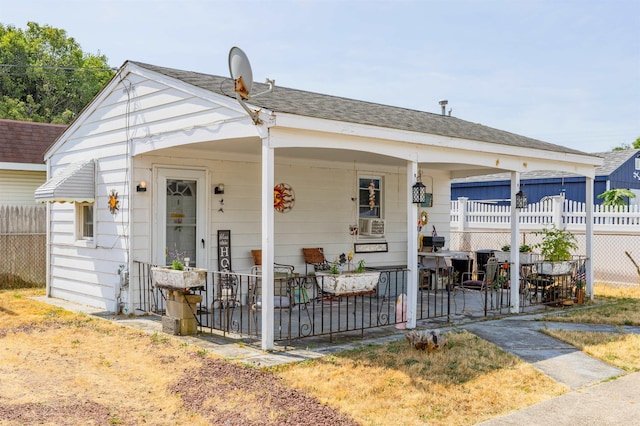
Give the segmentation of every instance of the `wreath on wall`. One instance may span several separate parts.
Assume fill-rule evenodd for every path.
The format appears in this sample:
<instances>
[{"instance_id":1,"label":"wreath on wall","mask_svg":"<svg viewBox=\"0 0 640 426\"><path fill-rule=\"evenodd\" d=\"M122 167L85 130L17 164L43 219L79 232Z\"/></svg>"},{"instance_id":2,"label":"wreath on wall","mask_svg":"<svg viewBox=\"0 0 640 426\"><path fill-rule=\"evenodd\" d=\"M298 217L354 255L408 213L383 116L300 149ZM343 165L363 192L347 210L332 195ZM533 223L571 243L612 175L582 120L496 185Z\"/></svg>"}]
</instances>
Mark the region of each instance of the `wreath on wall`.
<instances>
[{"instance_id":1,"label":"wreath on wall","mask_svg":"<svg viewBox=\"0 0 640 426\"><path fill-rule=\"evenodd\" d=\"M295 195L293 189L289 184L285 183L280 183L274 186L274 209L281 213L286 213L290 211L293 207L295 203Z\"/></svg>"}]
</instances>

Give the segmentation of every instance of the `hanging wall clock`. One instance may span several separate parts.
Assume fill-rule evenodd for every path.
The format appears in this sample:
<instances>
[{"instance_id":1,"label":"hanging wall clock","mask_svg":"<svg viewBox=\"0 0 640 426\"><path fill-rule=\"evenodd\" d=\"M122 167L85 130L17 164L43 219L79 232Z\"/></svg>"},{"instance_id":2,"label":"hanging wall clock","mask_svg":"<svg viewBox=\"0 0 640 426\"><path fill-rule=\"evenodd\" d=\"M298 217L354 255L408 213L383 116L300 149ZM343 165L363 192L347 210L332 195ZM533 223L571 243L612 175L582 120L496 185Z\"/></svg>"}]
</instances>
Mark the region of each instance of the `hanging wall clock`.
<instances>
[{"instance_id":1,"label":"hanging wall clock","mask_svg":"<svg viewBox=\"0 0 640 426\"><path fill-rule=\"evenodd\" d=\"M295 203L295 197L294 192L292 188L289 184L284 183L280 183L274 186L274 209L281 213L286 213L290 211L293 207Z\"/></svg>"},{"instance_id":2,"label":"hanging wall clock","mask_svg":"<svg viewBox=\"0 0 640 426\"><path fill-rule=\"evenodd\" d=\"M112 189L109 194L108 207L111 213L111 214L115 214L119 209L119 207L118 192L114 189Z\"/></svg>"}]
</instances>

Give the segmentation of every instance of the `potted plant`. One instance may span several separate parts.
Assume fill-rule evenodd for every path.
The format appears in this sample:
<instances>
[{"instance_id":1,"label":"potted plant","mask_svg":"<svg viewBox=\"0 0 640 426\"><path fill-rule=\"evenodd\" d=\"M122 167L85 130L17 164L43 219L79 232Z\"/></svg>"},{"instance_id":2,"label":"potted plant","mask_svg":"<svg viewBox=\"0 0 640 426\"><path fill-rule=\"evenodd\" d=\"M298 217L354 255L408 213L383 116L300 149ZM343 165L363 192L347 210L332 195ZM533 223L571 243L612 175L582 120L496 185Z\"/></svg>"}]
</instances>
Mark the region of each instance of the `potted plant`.
<instances>
[{"instance_id":1,"label":"potted plant","mask_svg":"<svg viewBox=\"0 0 640 426\"><path fill-rule=\"evenodd\" d=\"M533 258L534 254L532 253L533 249L532 247L526 244L521 244L519 248L519 264L528 264L533 263ZM510 262L511 258L510 249L510 245L505 245L501 247L501 251L495 251L494 255L498 260L500 262Z\"/></svg>"},{"instance_id":2,"label":"potted plant","mask_svg":"<svg viewBox=\"0 0 640 426\"><path fill-rule=\"evenodd\" d=\"M540 248L543 261L540 265L539 273L546 275L562 275L570 272L572 266L570 261L572 256L570 251L578 249L576 236L565 229L559 229L554 226L546 228L541 232L537 232L536 235L543 235L542 242L534 247Z\"/></svg>"},{"instance_id":3,"label":"potted plant","mask_svg":"<svg viewBox=\"0 0 640 426\"><path fill-rule=\"evenodd\" d=\"M374 291L377 285L380 276L380 272L370 271L366 271L364 259L358 260L356 269L352 269L353 254L350 252L348 256L343 253L332 262L331 267L329 271L317 271L315 275L322 278L321 285L323 292L330 293L336 295L343 295L348 294ZM344 270L346 264L346 270Z\"/></svg>"},{"instance_id":4,"label":"potted plant","mask_svg":"<svg viewBox=\"0 0 640 426\"><path fill-rule=\"evenodd\" d=\"M509 279L509 277L505 275L499 274L493 282L492 285L492 289L494 290L498 290L503 289L508 287Z\"/></svg>"},{"instance_id":5,"label":"potted plant","mask_svg":"<svg viewBox=\"0 0 640 426\"><path fill-rule=\"evenodd\" d=\"M190 267L188 265L189 258L185 257L186 253L175 250L173 252L169 251L169 255L172 260L171 266L152 266L151 273L155 283L167 287L183 289L187 289L193 287L201 287L205 285L206 281L206 277L207 269Z\"/></svg>"}]
</instances>

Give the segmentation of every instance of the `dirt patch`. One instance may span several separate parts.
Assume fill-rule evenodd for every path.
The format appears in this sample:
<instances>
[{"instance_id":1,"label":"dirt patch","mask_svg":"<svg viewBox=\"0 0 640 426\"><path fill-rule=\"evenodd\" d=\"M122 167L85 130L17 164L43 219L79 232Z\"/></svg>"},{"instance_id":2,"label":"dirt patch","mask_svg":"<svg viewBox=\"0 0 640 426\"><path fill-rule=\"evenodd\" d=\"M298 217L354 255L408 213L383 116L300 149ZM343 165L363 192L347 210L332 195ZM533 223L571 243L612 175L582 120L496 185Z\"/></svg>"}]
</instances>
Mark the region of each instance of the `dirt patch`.
<instances>
[{"instance_id":1,"label":"dirt patch","mask_svg":"<svg viewBox=\"0 0 640 426\"><path fill-rule=\"evenodd\" d=\"M180 394L184 405L217 424L244 425L248 426L269 424L280 425L298 425L303 424L326 425L358 425L352 420L300 391L289 388L283 384L282 380L268 373L212 359L204 359L197 370L186 371L181 380L170 387L171 391ZM247 409L252 401L259 401L258 405Z\"/></svg>"}]
</instances>

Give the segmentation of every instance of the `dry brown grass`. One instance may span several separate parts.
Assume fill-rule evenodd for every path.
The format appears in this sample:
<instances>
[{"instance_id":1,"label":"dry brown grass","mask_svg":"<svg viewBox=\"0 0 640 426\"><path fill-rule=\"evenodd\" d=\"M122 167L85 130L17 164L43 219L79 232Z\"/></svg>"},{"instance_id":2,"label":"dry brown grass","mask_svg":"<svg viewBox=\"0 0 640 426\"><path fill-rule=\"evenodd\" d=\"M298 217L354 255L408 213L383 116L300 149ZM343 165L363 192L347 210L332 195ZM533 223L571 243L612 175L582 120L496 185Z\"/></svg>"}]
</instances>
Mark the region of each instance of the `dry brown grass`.
<instances>
[{"instance_id":1,"label":"dry brown grass","mask_svg":"<svg viewBox=\"0 0 640 426\"><path fill-rule=\"evenodd\" d=\"M28 299L27 295L43 293L39 291L0 291L0 361L0 399L1 411L9 412L19 407L64 407L89 408L99 415L104 410L111 424L137 424L146 422L150 424L210 424L202 418L183 408L179 397L168 392L167 386L180 375L184 368L195 367L197 360L192 357L193 349L179 347L162 336L151 336L98 319L76 314ZM51 424L71 424L62 419L52 418ZM0 424L17 424L12 420L6 422L6 417L0 415ZM73 413L68 414L73 420Z\"/></svg>"},{"instance_id":2,"label":"dry brown grass","mask_svg":"<svg viewBox=\"0 0 640 426\"><path fill-rule=\"evenodd\" d=\"M550 315L544 318L548 320L578 323L603 324L616 325L640 326L640 287L619 287L613 286L597 285L594 289L596 303L586 305L580 309L572 309L562 313Z\"/></svg>"},{"instance_id":3,"label":"dry brown grass","mask_svg":"<svg viewBox=\"0 0 640 426\"><path fill-rule=\"evenodd\" d=\"M551 380L517 358L465 331L447 333L448 346L430 353L414 349L404 340L382 345L372 345L321 359L281 368L279 374L294 386L303 388L318 398L350 414L359 422L366 425L400 424L405 425L470 425L563 394L567 389Z\"/></svg>"},{"instance_id":4,"label":"dry brown grass","mask_svg":"<svg viewBox=\"0 0 640 426\"><path fill-rule=\"evenodd\" d=\"M600 359L624 370L629 372L640 371L640 335L594 332L585 332L558 330L544 330L545 333L551 336L564 341L594 357Z\"/></svg>"},{"instance_id":5,"label":"dry brown grass","mask_svg":"<svg viewBox=\"0 0 640 426\"><path fill-rule=\"evenodd\" d=\"M271 403L271 397L264 399L265 390L238 391L239 386L255 380L267 381L267 386L274 387L266 377L250 375L240 378L246 371L224 371L223 378L205 374L221 366L197 348L183 345L162 335L147 335L98 319L72 313L29 299L30 295L42 295L43 290L0 291L0 413L20 406L38 413L45 407L58 406L57 424L75 424L59 420L65 408L69 418L88 410L96 413L95 418L109 420L97 424L212 424L209 409L215 408L225 413L242 412L251 420L261 416L260 406ZM467 332L448 332L448 347L430 353L413 349L403 340L382 345L372 345L312 361L273 369L269 375L282 378L291 389L300 389L328 406L337 408L364 425L404 424L471 425L559 395L568 390L517 358ZM592 354L630 371L638 369L640 349L637 336L558 333L558 337ZM598 291L599 303L580 310L570 309L574 321L605 319L622 324L638 320L629 310L639 311L636 296L620 289ZM198 405L189 405L180 397L195 387L185 385L184 380L194 380L200 390L229 389L221 394L205 395ZM277 423L283 412L275 408L265 416ZM15 424L4 417L0 414L0 424Z\"/></svg>"},{"instance_id":6,"label":"dry brown grass","mask_svg":"<svg viewBox=\"0 0 640 426\"><path fill-rule=\"evenodd\" d=\"M594 290L596 297L596 303L586 306L582 309L569 311L559 315L552 315L545 318L546 320L588 324L605 324L617 326L640 326L640 287L626 287L597 285ZM554 330L544 330L546 334L564 341L574 346L588 354L627 371L640 371L640 336L621 333L609 333Z\"/></svg>"},{"instance_id":7,"label":"dry brown grass","mask_svg":"<svg viewBox=\"0 0 640 426\"><path fill-rule=\"evenodd\" d=\"M162 334L148 334L98 318L68 312L34 300L27 296L42 295L42 290L0 291L0 425L32 424L57 425L99 424L130 425L148 424L157 425L208 425L213 424L274 425L323 424L353 426L355 422L346 415L289 386L272 373L230 363L209 354L203 349Z\"/></svg>"}]
</instances>

